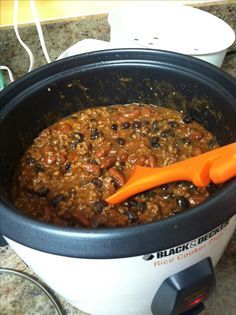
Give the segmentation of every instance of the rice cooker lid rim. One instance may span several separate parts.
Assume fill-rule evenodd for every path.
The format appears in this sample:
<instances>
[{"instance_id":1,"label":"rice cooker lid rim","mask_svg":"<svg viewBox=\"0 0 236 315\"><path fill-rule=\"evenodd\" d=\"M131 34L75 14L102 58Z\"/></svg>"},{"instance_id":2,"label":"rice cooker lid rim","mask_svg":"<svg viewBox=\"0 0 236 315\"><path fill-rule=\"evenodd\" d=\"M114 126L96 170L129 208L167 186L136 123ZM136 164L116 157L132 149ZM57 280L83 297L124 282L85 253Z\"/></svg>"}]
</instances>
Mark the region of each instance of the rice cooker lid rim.
<instances>
[{"instance_id":1,"label":"rice cooker lid rim","mask_svg":"<svg viewBox=\"0 0 236 315\"><path fill-rule=\"evenodd\" d=\"M220 83L222 87L226 88L230 94L236 98L236 80L230 75L219 68L203 60L187 55L170 51L141 48L120 48L118 49L110 49L99 51L95 51L72 56L62 59L54 61L52 63L44 65L24 75L9 85L0 92L0 96L3 102L8 103L12 98L12 96L16 96L23 90L35 84L37 85L40 81L49 81L50 77L59 77L71 71L73 73L77 71L76 67L84 67L97 69L109 64L112 66L126 64L129 62L142 65L150 63L150 65L158 65L161 67L171 67L176 68L192 75L196 74L204 79L208 81L209 77L213 78L215 82ZM1 105L0 110L4 107ZM208 78L205 77L207 74ZM11 93L14 95L9 95Z\"/></svg>"}]
</instances>

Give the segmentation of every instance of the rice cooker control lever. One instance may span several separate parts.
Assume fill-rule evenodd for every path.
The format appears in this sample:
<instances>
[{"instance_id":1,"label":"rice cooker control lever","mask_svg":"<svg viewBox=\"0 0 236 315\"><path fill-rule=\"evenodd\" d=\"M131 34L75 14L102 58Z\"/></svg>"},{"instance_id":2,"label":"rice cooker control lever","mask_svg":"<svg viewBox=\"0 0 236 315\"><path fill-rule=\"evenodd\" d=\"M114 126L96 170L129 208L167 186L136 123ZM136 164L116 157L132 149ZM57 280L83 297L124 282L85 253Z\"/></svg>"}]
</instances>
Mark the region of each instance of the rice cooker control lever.
<instances>
[{"instance_id":1,"label":"rice cooker control lever","mask_svg":"<svg viewBox=\"0 0 236 315\"><path fill-rule=\"evenodd\" d=\"M204 310L203 300L206 299L215 286L215 280L214 271L211 259L208 257L189 267L165 279L154 296L151 307L152 313L155 315L194 315L198 314Z\"/></svg>"}]
</instances>

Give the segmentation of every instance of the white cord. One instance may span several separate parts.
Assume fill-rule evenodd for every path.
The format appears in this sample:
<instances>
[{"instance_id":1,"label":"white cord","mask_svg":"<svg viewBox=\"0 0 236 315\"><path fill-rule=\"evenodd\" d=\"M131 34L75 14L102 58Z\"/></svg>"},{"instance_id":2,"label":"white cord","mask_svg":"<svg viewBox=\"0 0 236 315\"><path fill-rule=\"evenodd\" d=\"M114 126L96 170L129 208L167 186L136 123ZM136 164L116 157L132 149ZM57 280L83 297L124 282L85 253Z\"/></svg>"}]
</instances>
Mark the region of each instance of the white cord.
<instances>
[{"instance_id":1,"label":"white cord","mask_svg":"<svg viewBox=\"0 0 236 315\"><path fill-rule=\"evenodd\" d=\"M30 2L31 10L33 14L34 20L37 30L39 37L39 38L43 52L47 62L50 63L51 61L49 56L48 53L45 43L43 34L40 22L38 16L37 11L34 0L30 0Z\"/></svg>"},{"instance_id":2,"label":"white cord","mask_svg":"<svg viewBox=\"0 0 236 315\"><path fill-rule=\"evenodd\" d=\"M10 81L13 82L14 81L14 77L12 71L9 69L10 68L4 65L1 65L0 68L2 70L6 70L8 73Z\"/></svg>"},{"instance_id":3,"label":"white cord","mask_svg":"<svg viewBox=\"0 0 236 315\"><path fill-rule=\"evenodd\" d=\"M14 15L13 19L14 23L14 30L17 38L19 42L28 54L30 61L28 72L32 71L34 67L34 57L32 52L28 46L24 43L20 36L18 29L17 16L18 18L18 7L19 5L18 0L14 0ZM47 51L40 22L38 16L34 0L30 0L31 10L33 14L34 20L39 37L42 49L47 62L50 63L51 61ZM10 81L12 82L14 81L14 77L12 71L6 66L1 64L0 69L3 70L7 71L9 76Z\"/></svg>"},{"instance_id":4,"label":"white cord","mask_svg":"<svg viewBox=\"0 0 236 315\"><path fill-rule=\"evenodd\" d=\"M18 29L17 21L18 9L18 0L14 0L14 29L16 36L18 40L29 56L30 61L30 65L28 71L29 72L33 70L34 64L34 57L30 49L22 40L19 34Z\"/></svg>"}]
</instances>

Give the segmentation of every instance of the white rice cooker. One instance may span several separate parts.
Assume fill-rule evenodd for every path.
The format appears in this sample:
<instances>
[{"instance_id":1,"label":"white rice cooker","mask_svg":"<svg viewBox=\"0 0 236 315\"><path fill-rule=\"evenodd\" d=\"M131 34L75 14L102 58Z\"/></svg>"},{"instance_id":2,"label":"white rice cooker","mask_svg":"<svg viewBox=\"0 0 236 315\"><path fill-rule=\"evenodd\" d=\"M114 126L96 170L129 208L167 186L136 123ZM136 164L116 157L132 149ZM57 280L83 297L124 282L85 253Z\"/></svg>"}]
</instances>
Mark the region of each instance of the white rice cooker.
<instances>
[{"instance_id":1,"label":"white rice cooker","mask_svg":"<svg viewBox=\"0 0 236 315\"><path fill-rule=\"evenodd\" d=\"M14 250L46 284L79 309L94 315L160 315L197 314L202 310L204 302L215 286L214 268L222 255L234 231L236 224L236 179L232 180L221 187L205 202L190 210L166 219L148 224L122 228L104 228L94 229L62 227L34 220L26 216L12 206L10 196L12 174L25 149L40 131L55 120L79 109L104 104L123 104L136 101L160 104L186 110L198 121L202 123L215 134L221 145L236 141L236 81L216 67L200 60L175 53L162 51L138 49L115 49L75 56L54 62L30 73L8 86L0 95L0 232ZM199 106L193 105L192 99L199 98Z\"/></svg>"}]
</instances>

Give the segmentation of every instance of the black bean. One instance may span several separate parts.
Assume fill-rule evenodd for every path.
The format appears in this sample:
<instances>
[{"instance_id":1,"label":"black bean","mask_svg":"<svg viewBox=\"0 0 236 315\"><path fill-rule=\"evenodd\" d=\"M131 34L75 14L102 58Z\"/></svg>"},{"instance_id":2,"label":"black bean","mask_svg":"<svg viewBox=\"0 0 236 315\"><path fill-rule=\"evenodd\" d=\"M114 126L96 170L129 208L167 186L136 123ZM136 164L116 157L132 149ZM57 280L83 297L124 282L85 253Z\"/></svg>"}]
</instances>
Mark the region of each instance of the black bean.
<instances>
[{"instance_id":1,"label":"black bean","mask_svg":"<svg viewBox=\"0 0 236 315\"><path fill-rule=\"evenodd\" d=\"M197 190L197 185L196 187L193 183L189 183L189 190L195 190L193 191Z\"/></svg>"},{"instance_id":2,"label":"black bean","mask_svg":"<svg viewBox=\"0 0 236 315\"><path fill-rule=\"evenodd\" d=\"M30 156L26 156L26 160L27 164L32 165L36 162L34 158Z\"/></svg>"},{"instance_id":3,"label":"black bean","mask_svg":"<svg viewBox=\"0 0 236 315\"><path fill-rule=\"evenodd\" d=\"M180 125L175 121L170 121L169 124L170 127L172 128L176 128Z\"/></svg>"},{"instance_id":4,"label":"black bean","mask_svg":"<svg viewBox=\"0 0 236 315\"><path fill-rule=\"evenodd\" d=\"M189 114L185 114L183 118L183 122L186 124L188 124L192 122L193 121L193 117Z\"/></svg>"},{"instance_id":5,"label":"black bean","mask_svg":"<svg viewBox=\"0 0 236 315\"><path fill-rule=\"evenodd\" d=\"M119 145L124 145L126 142L124 138L117 138L116 140Z\"/></svg>"},{"instance_id":6,"label":"black bean","mask_svg":"<svg viewBox=\"0 0 236 315\"><path fill-rule=\"evenodd\" d=\"M183 137L185 138L182 138L182 142L187 145L191 144L191 139L187 137Z\"/></svg>"},{"instance_id":7,"label":"black bean","mask_svg":"<svg viewBox=\"0 0 236 315\"><path fill-rule=\"evenodd\" d=\"M189 203L188 199L182 196L180 196L176 198L176 202L177 204L181 209L186 210L188 207L189 209Z\"/></svg>"},{"instance_id":8,"label":"black bean","mask_svg":"<svg viewBox=\"0 0 236 315\"><path fill-rule=\"evenodd\" d=\"M159 137L157 136L153 136L152 138L151 136L150 143L151 147L154 148L158 148L160 146L159 143Z\"/></svg>"},{"instance_id":9,"label":"black bean","mask_svg":"<svg viewBox=\"0 0 236 315\"><path fill-rule=\"evenodd\" d=\"M48 189L50 188L44 187L40 188L37 192L37 195L41 197L43 197L47 196L50 190Z\"/></svg>"},{"instance_id":10,"label":"black bean","mask_svg":"<svg viewBox=\"0 0 236 315\"><path fill-rule=\"evenodd\" d=\"M118 129L118 125L117 124L113 124L112 123L111 128L113 131L117 131Z\"/></svg>"},{"instance_id":11,"label":"black bean","mask_svg":"<svg viewBox=\"0 0 236 315\"><path fill-rule=\"evenodd\" d=\"M53 206L57 206L61 201L65 200L65 196L63 194L59 194L57 195L53 198L51 202Z\"/></svg>"},{"instance_id":12,"label":"black bean","mask_svg":"<svg viewBox=\"0 0 236 315\"><path fill-rule=\"evenodd\" d=\"M100 179L96 177L94 177L91 181L96 187L101 188L103 185L103 181Z\"/></svg>"},{"instance_id":13,"label":"black bean","mask_svg":"<svg viewBox=\"0 0 236 315\"><path fill-rule=\"evenodd\" d=\"M207 108L208 107L201 107L201 108L194 106L196 107L194 107L190 109L190 113L193 119L199 123L203 123L203 122L208 119L207 118L209 112Z\"/></svg>"},{"instance_id":14,"label":"black bean","mask_svg":"<svg viewBox=\"0 0 236 315\"><path fill-rule=\"evenodd\" d=\"M100 137L101 136L101 132L98 130L96 129L92 131L90 135L90 139L93 140L94 140Z\"/></svg>"},{"instance_id":15,"label":"black bean","mask_svg":"<svg viewBox=\"0 0 236 315\"><path fill-rule=\"evenodd\" d=\"M207 187L207 189L209 193L213 193L217 190L218 186L212 182L210 182L210 183Z\"/></svg>"},{"instance_id":16,"label":"black bean","mask_svg":"<svg viewBox=\"0 0 236 315\"><path fill-rule=\"evenodd\" d=\"M143 213L147 208L146 202L140 202L138 206L138 210Z\"/></svg>"},{"instance_id":17,"label":"black bean","mask_svg":"<svg viewBox=\"0 0 236 315\"><path fill-rule=\"evenodd\" d=\"M151 128L152 132L155 132L159 130L158 121L156 120L154 121L153 122Z\"/></svg>"},{"instance_id":18,"label":"black bean","mask_svg":"<svg viewBox=\"0 0 236 315\"><path fill-rule=\"evenodd\" d=\"M35 163L34 169L36 173L45 172L45 168L40 164L38 162L36 165Z\"/></svg>"},{"instance_id":19,"label":"black bean","mask_svg":"<svg viewBox=\"0 0 236 315\"><path fill-rule=\"evenodd\" d=\"M123 129L127 129L131 126L130 122L124 122L122 125Z\"/></svg>"},{"instance_id":20,"label":"black bean","mask_svg":"<svg viewBox=\"0 0 236 315\"><path fill-rule=\"evenodd\" d=\"M137 220L137 215L134 213L130 211L126 211L123 213L127 216L131 223L135 223Z\"/></svg>"},{"instance_id":21,"label":"black bean","mask_svg":"<svg viewBox=\"0 0 236 315\"><path fill-rule=\"evenodd\" d=\"M69 162L68 161L65 165L65 170L68 171L71 169L71 163Z\"/></svg>"},{"instance_id":22,"label":"black bean","mask_svg":"<svg viewBox=\"0 0 236 315\"><path fill-rule=\"evenodd\" d=\"M104 200L101 200L94 202L92 207L93 211L98 213L102 213L107 204Z\"/></svg>"},{"instance_id":23,"label":"black bean","mask_svg":"<svg viewBox=\"0 0 236 315\"><path fill-rule=\"evenodd\" d=\"M137 209L139 205L139 202L137 200L133 199L129 199L127 202L128 207L132 209Z\"/></svg>"},{"instance_id":24,"label":"black bean","mask_svg":"<svg viewBox=\"0 0 236 315\"><path fill-rule=\"evenodd\" d=\"M168 190L169 186L168 184L164 184L160 186L163 191L164 191Z\"/></svg>"},{"instance_id":25,"label":"black bean","mask_svg":"<svg viewBox=\"0 0 236 315\"><path fill-rule=\"evenodd\" d=\"M160 135L163 139L164 138L173 137L174 136L174 132L170 129L168 129L163 131L162 131Z\"/></svg>"},{"instance_id":26,"label":"black bean","mask_svg":"<svg viewBox=\"0 0 236 315\"><path fill-rule=\"evenodd\" d=\"M142 125L141 121L135 120L132 125L133 128L136 129L140 129Z\"/></svg>"},{"instance_id":27,"label":"black bean","mask_svg":"<svg viewBox=\"0 0 236 315\"><path fill-rule=\"evenodd\" d=\"M75 139L77 143L80 143L84 141L84 135L82 133L78 132L74 132L72 136L73 136L73 139Z\"/></svg>"},{"instance_id":28,"label":"black bean","mask_svg":"<svg viewBox=\"0 0 236 315\"><path fill-rule=\"evenodd\" d=\"M120 188L121 188L121 186L117 179L114 178L110 181L113 183L114 187L116 190Z\"/></svg>"}]
</instances>

